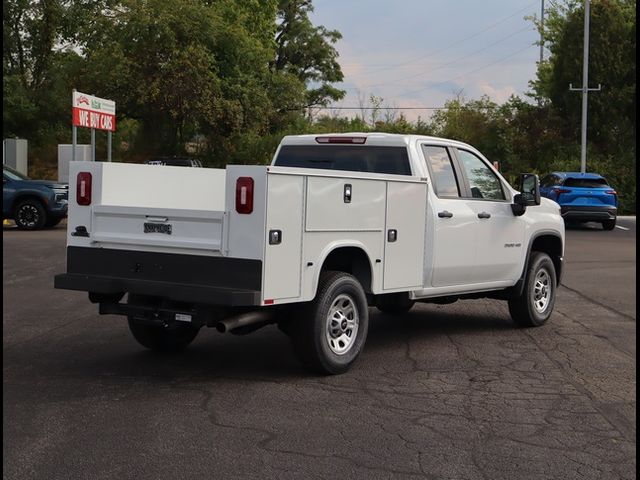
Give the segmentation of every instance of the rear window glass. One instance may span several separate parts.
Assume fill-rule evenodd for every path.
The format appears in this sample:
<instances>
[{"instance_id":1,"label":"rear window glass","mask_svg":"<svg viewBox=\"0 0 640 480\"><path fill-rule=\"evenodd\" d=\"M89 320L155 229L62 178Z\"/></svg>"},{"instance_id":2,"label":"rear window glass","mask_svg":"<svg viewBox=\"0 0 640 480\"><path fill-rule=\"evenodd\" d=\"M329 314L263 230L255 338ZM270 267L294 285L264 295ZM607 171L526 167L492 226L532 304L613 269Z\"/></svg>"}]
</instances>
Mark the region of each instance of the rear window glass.
<instances>
[{"instance_id":1,"label":"rear window glass","mask_svg":"<svg viewBox=\"0 0 640 480\"><path fill-rule=\"evenodd\" d=\"M595 188L608 186L607 182L604 178L594 179L570 178L566 178L562 185L569 187L586 188Z\"/></svg>"},{"instance_id":2,"label":"rear window glass","mask_svg":"<svg viewBox=\"0 0 640 480\"><path fill-rule=\"evenodd\" d=\"M281 147L275 162L276 166L319 169L366 172L402 175L411 175L411 171L406 147L392 147L357 145L289 145Z\"/></svg>"}]
</instances>

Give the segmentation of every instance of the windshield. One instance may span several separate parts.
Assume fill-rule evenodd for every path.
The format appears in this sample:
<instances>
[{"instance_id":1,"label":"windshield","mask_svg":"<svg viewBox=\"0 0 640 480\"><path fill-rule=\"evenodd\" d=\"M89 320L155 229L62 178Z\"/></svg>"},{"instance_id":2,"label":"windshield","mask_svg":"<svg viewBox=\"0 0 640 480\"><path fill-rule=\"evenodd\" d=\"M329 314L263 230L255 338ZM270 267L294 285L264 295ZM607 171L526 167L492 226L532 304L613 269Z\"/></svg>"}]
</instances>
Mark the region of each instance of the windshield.
<instances>
[{"instance_id":1,"label":"windshield","mask_svg":"<svg viewBox=\"0 0 640 480\"><path fill-rule=\"evenodd\" d=\"M3 173L4 177L8 178L15 181L24 180L29 180L29 177L7 166L3 166Z\"/></svg>"}]
</instances>

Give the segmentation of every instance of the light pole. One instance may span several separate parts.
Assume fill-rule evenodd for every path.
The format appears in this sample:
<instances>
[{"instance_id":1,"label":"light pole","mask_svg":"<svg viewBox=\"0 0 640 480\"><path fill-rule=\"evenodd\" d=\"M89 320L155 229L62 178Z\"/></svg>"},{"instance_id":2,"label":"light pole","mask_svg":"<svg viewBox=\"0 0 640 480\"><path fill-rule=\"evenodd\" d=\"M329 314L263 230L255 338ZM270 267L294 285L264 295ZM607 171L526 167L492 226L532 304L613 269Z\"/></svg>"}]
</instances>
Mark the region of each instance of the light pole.
<instances>
[{"instance_id":1,"label":"light pole","mask_svg":"<svg viewBox=\"0 0 640 480\"><path fill-rule=\"evenodd\" d=\"M589 50L589 34L590 0L584 0L584 29L583 52L583 75L581 88L574 88L570 83L570 91L582 91L582 111L581 134L581 173L586 173L587 129L588 91L601 91L601 84L596 88L588 89L588 72Z\"/></svg>"}]
</instances>

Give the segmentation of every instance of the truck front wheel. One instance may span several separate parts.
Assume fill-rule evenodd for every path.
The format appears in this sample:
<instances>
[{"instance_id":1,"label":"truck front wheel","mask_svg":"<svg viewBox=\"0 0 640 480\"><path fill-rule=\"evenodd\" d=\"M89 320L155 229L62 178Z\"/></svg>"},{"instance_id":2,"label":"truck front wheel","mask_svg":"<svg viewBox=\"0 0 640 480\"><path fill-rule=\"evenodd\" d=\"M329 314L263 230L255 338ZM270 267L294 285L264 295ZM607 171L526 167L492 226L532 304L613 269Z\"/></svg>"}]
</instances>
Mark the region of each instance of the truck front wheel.
<instances>
[{"instance_id":1,"label":"truck front wheel","mask_svg":"<svg viewBox=\"0 0 640 480\"><path fill-rule=\"evenodd\" d=\"M151 350L159 352L176 352L184 350L195 338L200 329L189 324L183 324L173 323L166 327L162 326L152 325L140 321L132 317L128 317L128 323L130 331L136 340L143 346ZM149 305L153 303L153 299L148 297L129 295L128 303L134 305Z\"/></svg>"},{"instance_id":2,"label":"truck front wheel","mask_svg":"<svg viewBox=\"0 0 640 480\"><path fill-rule=\"evenodd\" d=\"M300 311L300 316L291 320L291 334L295 351L304 365L321 374L339 374L348 370L361 352L365 342L368 330L368 307L364 290L356 278L345 272L328 271L321 274L316 297L308 306Z\"/></svg>"},{"instance_id":3,"label":"truck front wheel","mask_svg":"<svg viewBox=\"0 0 640 480\"><path fill-rule=\"evenodd\" d=\"M520 295L509 300L509 309L512 319L519 325L525 327L534 327L543 325L551 315L555 303L556 293L556 274L553 262L547 254L542 252L532 252L527 269L524 288Z\"/></svg>"}]
</instances>

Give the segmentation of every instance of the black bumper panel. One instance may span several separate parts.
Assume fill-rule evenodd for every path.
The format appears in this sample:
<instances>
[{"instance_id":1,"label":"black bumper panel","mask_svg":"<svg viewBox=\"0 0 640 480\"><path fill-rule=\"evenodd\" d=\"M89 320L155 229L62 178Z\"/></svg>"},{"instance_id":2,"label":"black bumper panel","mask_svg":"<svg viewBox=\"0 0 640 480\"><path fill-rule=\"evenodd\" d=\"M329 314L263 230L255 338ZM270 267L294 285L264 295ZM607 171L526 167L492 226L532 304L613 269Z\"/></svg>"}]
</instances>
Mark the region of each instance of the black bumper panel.
<instances>
[{"instance_id":1,"label":"black bumper panel","mask_svg":"<svg viewBox=\"0 0 640 480\"><path fill-rule=\"evenodd\" d=\"M612 220L616 218L618 208L610 206L587 206L583 207L561 206L561 216L566 219L570 220L585 221L595 221Z\"/></svg>"},{"instance_id":2,"label":"black bumper panel","mask_svg":"<svg viewBox=\"0 0 640 480\"><path fill-rule=\"evenodd\" d=\"M262 263L258 260L237 259L222 257L201 256L80 247L67 247L67 274L56 275L54 283L55 288L110 294L126 292L136 294L162 297L177 301L216 305L239 306L260 305L261 291Z\"/></svg>"}]
</instances>

